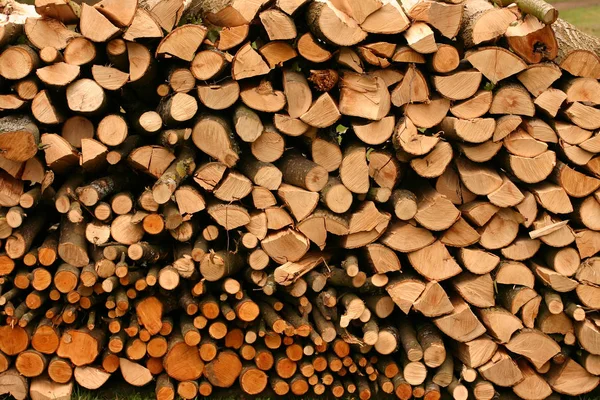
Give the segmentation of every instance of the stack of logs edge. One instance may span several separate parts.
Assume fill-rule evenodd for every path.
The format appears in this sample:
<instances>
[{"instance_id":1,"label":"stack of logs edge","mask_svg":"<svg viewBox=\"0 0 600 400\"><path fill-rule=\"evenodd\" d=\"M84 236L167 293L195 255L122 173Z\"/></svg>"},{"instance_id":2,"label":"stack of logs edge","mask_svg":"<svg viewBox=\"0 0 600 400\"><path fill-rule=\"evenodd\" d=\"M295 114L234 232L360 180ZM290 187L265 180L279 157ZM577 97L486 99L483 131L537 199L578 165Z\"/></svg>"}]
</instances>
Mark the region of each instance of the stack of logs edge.
<instances>
[{"instance_id":1,"label":"stack of logs edge","mask_svg":"<svg viewBox=\"0 0 600 400\"><path fill-rule=\"evenodd\" d=\"M105 0L81 3L68 0L35 0L35 7L2 0L0 32L0 391L18 399L67 400L77 385L92 390L123 380L134 386L151 386L159 400L192 399L232 387L242 395L287 395L368 398L540 399L579 395L594 390L600 382L600 140L600 41L559 19L556 9L542 0L299 0Z\"/></svg>"}]
</instances>

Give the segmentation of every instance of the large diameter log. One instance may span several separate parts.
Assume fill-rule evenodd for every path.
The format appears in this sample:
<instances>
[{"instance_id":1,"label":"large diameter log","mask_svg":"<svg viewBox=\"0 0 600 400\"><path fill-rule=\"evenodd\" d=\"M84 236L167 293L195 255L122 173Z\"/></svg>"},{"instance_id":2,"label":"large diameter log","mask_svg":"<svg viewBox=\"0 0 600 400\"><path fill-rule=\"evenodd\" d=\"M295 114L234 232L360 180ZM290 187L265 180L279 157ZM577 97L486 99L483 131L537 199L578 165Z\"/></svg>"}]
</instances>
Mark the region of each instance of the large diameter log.
<instances>
[{"instance_id":1,"label":"large diameter log","mask_svg":"<svg viewBox=\"0 0 600 400\"><path fill-rule=\"evenodd\" d=\"M39 131L36 125L29 116L18 116L7 116L0 119L0 147L3 157L15 161L26 161L34 156L37 152L37 146L39 142Z\"/></svg>"},{"instance_id":2,"label":"large diameter log","mask_svg":"<svg viewBox=\"0 0 600 400\"><path fill-rule=\"evenodd\" d=\"M176 57L185 61L192 61L193 58L200 45L206 36L207 30L203 25L187 24L176 28L163 38L157 47L156 54L159 57Z\"/></svg>"},{"instance_id":3,"label":"large diameter log","mask_svg":"<svg viewBox=\"0 0 600 400\"><path fill-rule=\"evenodd\" d=\"M186 344L181 336L177 336L169 338L169 346L163 362L166 371L169 376L179 381L192 380L198 379L201 375L205 366L196 347L193 347Z\"/></svg>"},{"instance_id":4,"label":"large diameter log","mask_svg":"<svg viewBox=\"0 0 600 400\"><path fill-rule=\"evenodd\" d=\"M143 299L137 303L135 308L137 317L139 320L141 325L145 327L151 335L156 335L162 330L162 320L164 307L162 301L152 295Z\"/></svg>"},{"instance_id":5,"label":"large diameter log","mask_svg":"<svg viewBox=\"0 0 600 400\"><path fill-rule=\"evenodd\" d=\"M468 304L458 296L452 296L451 301L454 308L453 312L445 316L439 317L433 320L436 326L445 334L460 342L467 342L476 338L485 332L485 328L473 313ZM460 330L456 328L460 326Z\"/></svg>"},{"instance_id":6,"label":"large diameter log","mask_svg":"<svg viewBox=\"0 0 600 400\"><path fill-rule=\"evenodd\" d=\"M194 143L200 150L213 157L230 167L233 167L239 159L237 145L232 138L232 131L229 125L223 118L207 115L199 118L194 127L192 133L192 139Z\"/></svg>"},{"instance_id":7,"label":"large diameter log","mask_svg":"<svg viewBox=\"0 0 600 400\"><path fill-rule=\"evenodd\" d=\"M258 52L252 48L251 44L248 42L238 50L233 60L232 67L232 76L235 80L239 80L252 77L263 75L269 72L269 68L267 64Z\"/></svg>"},{"instance_id":8,"label":"large diameter log","mask_svg":"<svg viewBox=\"0 0 600 400\"><path fill-rule=\"evenodd\" d=\"M520 72L526 68L525 62L509 51L498 47L487 47L466 53L466 59L487 78L494 84L510 76Z\"/></svg>"},{"instance_id":9,"label":"large diameter log","mask_svg":"<svg viewBox=\"0 0 600 400\"><path fill-rule=\"evenodd\" d=\"M413 309L420 312L427 317L436 317L450 313L454 309L445 291L440 284L434 281L430 281L425 287L422 293L413 305Z\"/></svg>"},{"instance_id":10,"label":"large diameter log","mask_svg":"<svg viewBox=\"0 0 600 400\"><path fill-rule=\"evenodd\" d=\"M61 357L68 358L77 366L83 366L91 363L97 358L104 343L104 333L99 330L95 330L91 331L86 329L79 330L73 329L65 331L61 337L61 341L57 350L57 354Z\"/></svg>"},{"instance_id":11,"label":"large diameter log","mask_svg":"<svg viewBox=\"0 0 600 400\"><path fill-rule=\"evenodd\" d=\"M18 400L24 400L28 397L29 391L29 387L27 379L19 374L19 372L15 369L10 369L0 374L0 393L4 394L8 394Z\"/></svg>"},{"instance_id":12,"label":"large diameter log","mask_svg":"<svg viewBox=\"0 0 600 400\"><path fill-rule=\"evenodd\" d=\"M230 0L215 3L211 2L199 2L195 5L191 15L201 16L214 25L222 27L240 27L251 22L257 14L259 10L266 2L263 0L251 3L240 3Z\"/></svg>"},{"instance_id":13,"label":"large diameter log","mask_svg":"<svg viewBox=\"0 0 600 400\"><path fill-rule=\"evenodd\" d=\"M66 94L67 96L67 103L70 110L87 115L100 113L107 104L106 94L100 85L99 85L93 80L84 78L76 81L67 86Z\"/></svg>"},{"instance_id":14,"label":"large diameter log","mask_svg":"<svg viewBox=\"0 0 600 400\"><path fill-rule=\"evenodd\" d=\"M533 64L538 63L544 59L551 60L556 58L558 51L558 44L554 33L550 25L546 25L532 15L528 14L523 20L511 25L507 30L505 34L510 48L519 56L529 63Z\"/></svg>"},{"instance_id":15,"label":"large diameter log","mask_svg":"<svg viewBox=\"0 0 600 400\"><path fill-rule=\"evenodd\" d=\"M230 350L225 350L218 353L216 358L206 365L204 374L205 376L213 386L220 387L230 387L238 378L242 370L242 364L237 354Z\"/></svg>"},{"instance_id":16,"label":"large diameter log","mask_svg":"<svg viewBox=\"0 0 600 400\"><path fill-rule=\"evenodd\" d=\"M307 12L307 18L308 24L313 33L322 39L340 46L352 46L365 39L367 35L361 28L356 21L345 14L340 12L330 1L325 0L311 3Z\"/></svg>"},{"instance_id":17,"label":"large diameter log","mask_svg":"<svg viewBox=\"0 0 600 400\"><path fill-rule=\"evenodd\" d=\"M383 118L389 112L391 105L389 92L382 78L359 75L355 73L350 72L344 74L340 82L341 86L339 109L341 114L365 118L377 121Z\"/></svg>"},{"instance_id":18,"label":"large diameter log","mask_svg":"<svg viewBox=\"0 0 600 400\"><path fill-rule=\"evenodd\" d=\"M125 215L120 215L112 221L110 229L112 238L118 242L125 245L131 245L140 241L144 234L144 230L140 221L134 221L134 214L123 214Z\"/></svg>"},{"instance_id":19,"label":"large diameter log","mask_svg":"<svg viewBox=\"0 0 600 400\"><path fill-rule=\"evenodd\" d=\"M576 76L587 77L598 79L600 76L600 53L597 48L599 44L598 39L581 31L565 20L559 19L552 25L558 44L558 53L555 62L563 69Z\"/></svg>"},{"instance_id":20,"label":"large diameter log","mask_svg":"<svg viewBox=\"0 0 600 400\"><path fill-rule=\"evenodd\" d=\"M476 0L470 0L465 5L460 35L468 48L481 43L493 40L503 35L506 31L512 22L516 21L516 16L507 8L494 8L491 4L484 1Z\"/></svg>"},{"instance_id":21,"label":"large diameter log","mask_svg":"<svg viewBox=\"0 0 600 400\"><path fill-rule=\"evenodd\" d=\"M300 260L305 255L309 249L310 243L306 237L300 233L292 229L289 228L281 231L271 233L264 238L261 242L261 245L264 251L275 261L282 264L290 261L293 262Z\"/></svg>"},{"instance_id":22,"label":"large diameter log","mask_svg":"<svg viewBox=\"0 0 600 400\"><path fill-rule=\"evenodd\" d=\"M63 383L56 383L46 377L38 377L33 379L32 380L30 386L29 393L32 400L48 400L52 399L63 400L67 400L71 398L73 387L73 382Z\"/></svg>"},{"instance_id":23,"label":"large diameter log","mask_svg":"<svg viewBox=\"0 0 600 400\"><path fill-rule=\"evenodd\" d=\"M317 128L325 128L334 124L341 116L341 114L334 99L328 93L324 93L314 101L310 109L299 118L304 123Z\"/></svg>"},{"instance_id":24,"label":"large diameter log","mask_svg":"<svg viewBox=\"0 0 600 400\"><path fill-rule=\"evenodd\" d=\"M152 381L152 375L149 370L145 367L137 363L131 361L125 358L119 358L119 367L122 375L125 381L131 385L140 387L145 385Z\"/></svg>"},{"instance_id":25,"label":"large diameter log","mask_svg":"<svg viewBox=\"0 0 600 400\"><path fill-rule=\"evenodd\" d=\"M567 359L563 364L556 364L551 367L547 375L547 381L550 385L552 389L562 394L566 394L572 396L580 395L591 391L597 387L600 381L600 378L591 374L575 361L571 359Z\"/></svg>"},{"instance_id":26,"label":"large diameter log","mask_svg":"<svg viewBox=\"0 0 600 400\"><path fill-rule=\"evenodd\" d=\"M0 327L0 331L3 335L0 341L0 350L7 355L12 356L16 356L21 352L27 349L30 339L29 334L26 330L21 327L17 326L13 327L8 325Z\"/></svg>"},{"instance_id":27,"label":"large diameter log","mask_svg":"<svg viewBox=\"0 0 600 400\"><path fill-rule=\"evenodd\" d=\"M82 367L76 367L73 374L75 379L78 384L87 389L94 390L99 388L110 378L111 374L98 368L91 366L86 366Z\"/></svg>"},{"instance_id":28,"label":"large diameter log","mask_svg":"<svg viewBox=\"0 0 600 400\"><path fill-rule=\"evenodd\" d=\"M422 21L427 23L440 32L444 36L451 39L457 35L460 28L463 11L463 6L456 4L448 4L429 1L403 1L401 2L409 17L418 21ZM446 21L443 23L440 21Z\"/></svg>"},{"instance_id":29,"label":"large diameter log","mask_svg":"<svg viewBox=\"0 0 600 400\"><path fill-rule=\"evenodd\" d=\"M503 350L498 350L491 360L479 368L479 371L482 376L493 383L499 386L513 386L518 383L523 379L523 376L515 361Z\"/></svg>"},{"instance_id":30,"label":"large diameter log","mask_svg":"<svg viewBox=\"0 0 600 400\"><path fill-rule=\"evenodd\" d=\"M407 253L417 251L426 247L435 242L435 238L429 230L411 225L412 224L401 222L395 222L386 231L381 240L381 242L394 250Z\"/></svg>"},{"instance_id":31,"label":"large diameter log","mask_svg":"<svg viewBox=\"0 0 600 400\"><path fill-rule=\"evenodd\" d=\"M32 48L26 45L8 46L0 55L0 76L9 79L15 80L24 78L35 69L36 69L40 61L38 56Z\"/></svg>"},{"instance_id":32,"label":"large diameter log","mask_svg":"<svg viewBox=\"0 0 600 400\"><path fill-rule=\"evenodd\" d=\"M370 33L393 34L400 33L407 29L410 24L409 20L402 9L399 3L391 0L382 0L383 6L368 16L360 25L363 30Z\"/></svg>"},{"instance_id":33,"label":"large diameter log","mask_svg":"<svg viewBox=\"0 0 600 400\"><path fill-rule=\"evenodd\" d=\"M548 336L541 332L533 329L523 329L511 338L510 342L506 343L506 348L510 350L511 352L522 355L528 359L536 368L540 368L549 360L560 351L560 346Z\"/></svg>"},{"instance_id":34,"label":"large diameter log","mask_svg":"<svg viewBox=\"0 0 600 400\"><path fill-rule=\"evenodd\" d=\"M428 279L440 281L449 278L458 274L462 271L459 266L450 255L445 245L436 240L433 244L416 251L409 253L408 257L411 264L419 273Z\"/></svg>"}]
</instances>

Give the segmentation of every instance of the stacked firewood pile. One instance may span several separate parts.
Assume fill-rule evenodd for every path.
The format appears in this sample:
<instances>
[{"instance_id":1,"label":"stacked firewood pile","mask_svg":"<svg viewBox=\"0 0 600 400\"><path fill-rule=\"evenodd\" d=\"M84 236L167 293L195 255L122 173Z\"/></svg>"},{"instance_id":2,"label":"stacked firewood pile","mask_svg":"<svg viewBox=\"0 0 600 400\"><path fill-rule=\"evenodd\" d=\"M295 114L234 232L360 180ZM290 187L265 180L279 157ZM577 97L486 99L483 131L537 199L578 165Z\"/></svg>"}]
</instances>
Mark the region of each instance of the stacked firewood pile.
<instances>
[{"instance_id":1,"label":"stacked firewood pile","mask_svg":"<svg viewBox=\"0 0 600 400\"><path fill-rule=\"evenodd\" d=\"M237 387L248 394L356 396L363 400L387 394L433 400L449 395L455 399L540 398L587 393L600 384L600 158L600 42L557 18L556 9L541 0L495 0L401 0L108 0L79 4L69 0L35 0L35 12L15 2L0 1L4 21L0 27L0 241L0 393L38 400L70 398L74 383L97 390L114 374L134 386L155 385L158 399L206 397L220 388Z\"/></svg>"}]
</instances>

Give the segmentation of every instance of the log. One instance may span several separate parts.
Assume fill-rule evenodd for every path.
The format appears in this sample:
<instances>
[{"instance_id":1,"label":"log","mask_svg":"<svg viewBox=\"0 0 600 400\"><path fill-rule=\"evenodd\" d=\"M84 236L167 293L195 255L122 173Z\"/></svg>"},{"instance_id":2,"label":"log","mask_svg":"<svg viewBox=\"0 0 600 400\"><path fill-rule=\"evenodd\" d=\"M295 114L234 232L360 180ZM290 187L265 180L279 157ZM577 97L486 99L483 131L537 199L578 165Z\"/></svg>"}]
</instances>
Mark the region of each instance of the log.
<instances>
[{"instance_id":1,"label":"log","mask_svg":"<svg viewBox=\"0 0 600 400\"><path fill-rule=\"evenodd\" d=\"M29 385L27 379L19 374L19 372L15 369L10 369L0 374L0 379L2 390L2 394L8 394L12 396L18 400L23 400L28 397L29 389Z\"/></svg>"},{"instance_id":2,"label":"log","mask_svg":"<svg viewBox=\"0 0 600 400\"><path fill-rule=\"evenodd\" d=\"M252 77L266 74L269 70L268 66L257 51L254 50L249 42L248 42L237 51L232 63L232 76L235 80L239 80Z\"/></svg>"},{"instance_id":3,"label":"log","mask_svg":"<svg viewBox=\"0 0 600 400\"><path fill-rule=\"evenodd\" d=\"M473 96L476 92L482 75L474 69L472 70L460 71L444 76L434 76L434 85L436 88L443 96L452 100L464 100Z\"/></svg>"},{"instance_id":4,"label":"log","mask_svg":"<svg viewBox=\"0 0 600 400\"><path fill-rule=\"evenodd\" d=\"M73 329L64 331L56 354L62 357L69 358L75 366L82 366L93 362L98 355L103 342L104 335L100 330L90 331L86 329L78 330ZM85 348L85 351L80 350Z\"/></svg>"},{"instance_id":5,"label":"log","mask_svg":"<svg viewBox=\"0 0 600 400\"><path fill-rule=\"evenodd\" d=\"M389 93L383 79L378 77L366 77L350 72L344 74L340 81L341 90L340 93L339 110L341 114L364 118L377 121L381 120L389 111L391 106ZM365 107L364 105L368 100L368 104L373 104L375 107Z\"/></svg>"},{"instance_id":6,"label":"log","mask_svg":"<svg viewBox=\"0 0 600 400\"><path fill-rule=\"evenodd\" d=\"M588 77L598 78L598 55L594 49L597 39L578 30L571 24L561 19L557 19L555 23L552 27L558 43L558 53L555 62L564 69L575 76ZM586 64L583 65L576 61L574 61L579 58L585 60Z\"/></svg>"},{"instance_id":7,"label":"log","mask_svg":"<svg viewBox=\"0 0 600 400\"><path fill-rule=\"evenodd\" d=\"M567 359L565 363L551 367L551 368L548 374L548 383L551 387L554 390L564 394L575 395L586 393L594 389L599 384L598 377L590 374L580 365L572 359Z\"/></svg>"},{"instance_id":8,"label":"log","mask_svg":"<svg viewBox=\"0 0 600 400\"><path fill-rule=\"evenodd\" d=\"M178 156L155 183L153 187L153 196L155 201L159 204L163 204L167 202L175 192L176 189L183 179L192 174L196 166L194 160L194 151L188 147L184 147L180 152Z\"/></svg>"},{"instance_id":9,"label":"log","mask_svg":"<svg viewBox=\"0 0 600 400\"><path fill-rule=\"evenodd\" d=\"M411 102L422 102L429 99L429 88L426 80L421 71L414 66L410 66L405 74L403 80L391 91L391 101L394 106L398 107ZM435 83L436 89L446 97L449 96L444 95L443 91L439 89L437 82L436 85ZM444 82L441 82L443 78L440 78L439 86L444 86Z\"/></svg>"},{"instance_id":10,"label":"log","mask_svg":"<svg viewBox=\"0 0 600 400\"><path fill-rule=\"evenodd\" d=\"M204 362L200 359L200 355L194 346L192 347L186 344L181 336L175 336L170 339L167 352L163 363L167 374L173 378L181 381L198 379L202 373L205 367ZM190 367L183 370L178 366L183 361Z\"/></svg>"},{"instance_id":11,"label":"log","mask_svg":"<svg viewBox=\"0 0 600 400\"><path fill-rule=\"evenodd\" d=\"M47 378L42 377L38 377L32 380L29 389L29 394L32 399L39 400L47 400L52 398L63 399L68 399L71 397L73 389L73 383L71 382L64 384L54 382Z\"/></svg>"},{"instance_id":12,"label":"log","mask_svg":"<svg viewBox=\"0 0 600 400\"><path fill-rule=\"evenodd\" d=\"M521 372L517 365L506 352L499 350L492 358L489 362L480 367L479 371L483 377L489 380L493 383L500 386L512 386L523 379Z\"/></svg>"},{"instance_id":13,"label":"log","mask_svg":"<svg viewBox=\"0 0 600 400\"><path fill-rule=\"evenodd\" d=\"M310 5L307 14L307 19L309 27L314 34L322 39L340 46L351 46L363 40L368 35L361 28L356 21L342 13L336 8L332 2L327 1L319 2Z\"/></svg>"},{"instance_id":14,"label":"log","mask_svg":"<svg viewBox=\"0 0 600 400\"><path fill-rule=\"evenodd\" d=\"M204 26L198 25L187 24L185 25L179 26L173 30L161 40L156 50L157 57L176 57L185 61L192 61L195 53L206 36L207 30Z\"/></svg>"},{"instance_id":15,"label":"log","mask_svg":"<svg viewBox=\"0 0 600 400\"><path fill-rule=\"evenodd\" d=\"M468 342L486 331L482 324L472 312L468 304L458 297L452 296L450 299L454 308L453 312L445 316L435 318L433 321L438 328L447 335L460 342ZM459 320L461 324L461 330L452 330L451 326L458 326L454 324Z\"/></svg>"},{"instance_id":16,"label":"log","mask_svg":"<svg viewBox=\"0 0 600 400\"><path fill-rule=\"evenodd\" d=\"M531 14L527 14L524 19L509 27L506 31L505 35L512 50L527 62L532 64L540 62L545 59L552 60L556 57L558 50L558 44L553 31L551 27ZM530 44L534 41L540 44L538 48ZM550 7L550 15L555 14ZM539 3L535 1L531 3ZM555 16L550 17L555 19Z\"/></svg>"},{"instance_id":17,"label":"log","mask_svg":"<svg viewBox=\"0 0 600 400\"><path fill-rule=\"evenodd\" d=\"M219 353L216 358L206 365L205 376L213 386L220 387L230 387L240 375L242 371L242 364L237 355L233 352L229 350L224 350Z\"/></svg>"},{"instance_id":18,"label":"log","mask_svg":"<svg viewBox=\"0 0 600 400\"><path fill-rule=\"evenodd\" d=\"M598 259L598 192L600 173L597 107L600 103L598 41L557 19L555 8L537 0L502 1L356 0L197 1L103 0L94 4L57 0L39 0L30 8L11 1L4 9L7 21L0 29L0 107L9 113L0 120L0 237L3 247L0 256L0 378L13 380L2 388L22 399L30 392L20 377L31 379L33 397L68 396L73 381L90 390L101 388L118 368L128 384L145 385L156 376L155 393L160 398L208 396L226 386L259 397L270 387L279 395L357 396L364 400L384 394L427 399L508 396L532 398L579 395L598 386ZM383 35L402 35L403 45Z\"/></svg>"},{"instance_id":19,"label":"log","mask_svg":"<svg viewBox=\"0 0 600 400\"><path fill-rule=\"evenodd\" d=\"M13 161L21 162L26 161L34 156L37 152L37 146L40 140L39 131L35 123L27 115L21 116L7 116L0 119L0 147L3 152L3 157Z\"/></svg>"},{"instance_id":20,"label":"log","mask_svg":"<svg viewBox=\"0 0 600 400\"><path fill-rule=\"evenodd\" d=\"M314 192L320 191L326 185L328 178L328 172L322 167L313 162L298 155L291 155L282 159L279 165L285 182L308 190Z\"/></svg>"},{"instance_id":21,"label":"log","mask_svg":"<svg viewBox=\"0 0 600 400\"><path fill-rule=\"evenodd\" d=\"M429 279L436 280L442 280L447 279L460 273L461 269L455 261L450 257L445 245L438 241L421 249L408 254L408 257L411 264L420 274Z\"/></svg>"},{"instance_id":22,"label":"log","mask_svg":"<svg viewBox=\"0 0 600 400\"><path fill-rule=\"evenodd\" d=\"M152 380L152 376L149 370L141 365L124 358L119 358L119 367L124 378L126 382L134 386L144 386Z\"/></svg>"},{"instance_id":23,"label":"log","mask_svg":"<svg viewBox=\"0 0 600 400\"><path fill-rule=\"evenodd\" d=\"M194 143L200 150L213 157L230 167L234 166L239 158L237 152L237 143L231 139L231 129L226 121L218 117L207 115L199 118L194 127L192 133L192 139Z\"/></svg>"}]
</instances>

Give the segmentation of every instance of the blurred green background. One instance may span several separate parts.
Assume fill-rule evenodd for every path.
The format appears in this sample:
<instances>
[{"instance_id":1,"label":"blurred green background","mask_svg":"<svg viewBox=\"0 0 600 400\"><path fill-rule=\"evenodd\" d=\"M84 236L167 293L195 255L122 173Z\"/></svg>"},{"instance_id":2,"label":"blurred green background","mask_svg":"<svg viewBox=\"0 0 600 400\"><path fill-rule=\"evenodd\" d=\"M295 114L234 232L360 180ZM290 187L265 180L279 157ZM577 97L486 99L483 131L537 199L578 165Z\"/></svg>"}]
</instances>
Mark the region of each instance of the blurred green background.
<instances>
[{"instance_id":1,"label":"blurred green background","mask_svg":"<svg viewBox=\"0 0 600 400\"><path fill-rule=\"evenodd\" d=\"M587 33L600 37L600 0L549 0L559 11L559 17L571 23Z\"/></svg>"}]
</instances>

